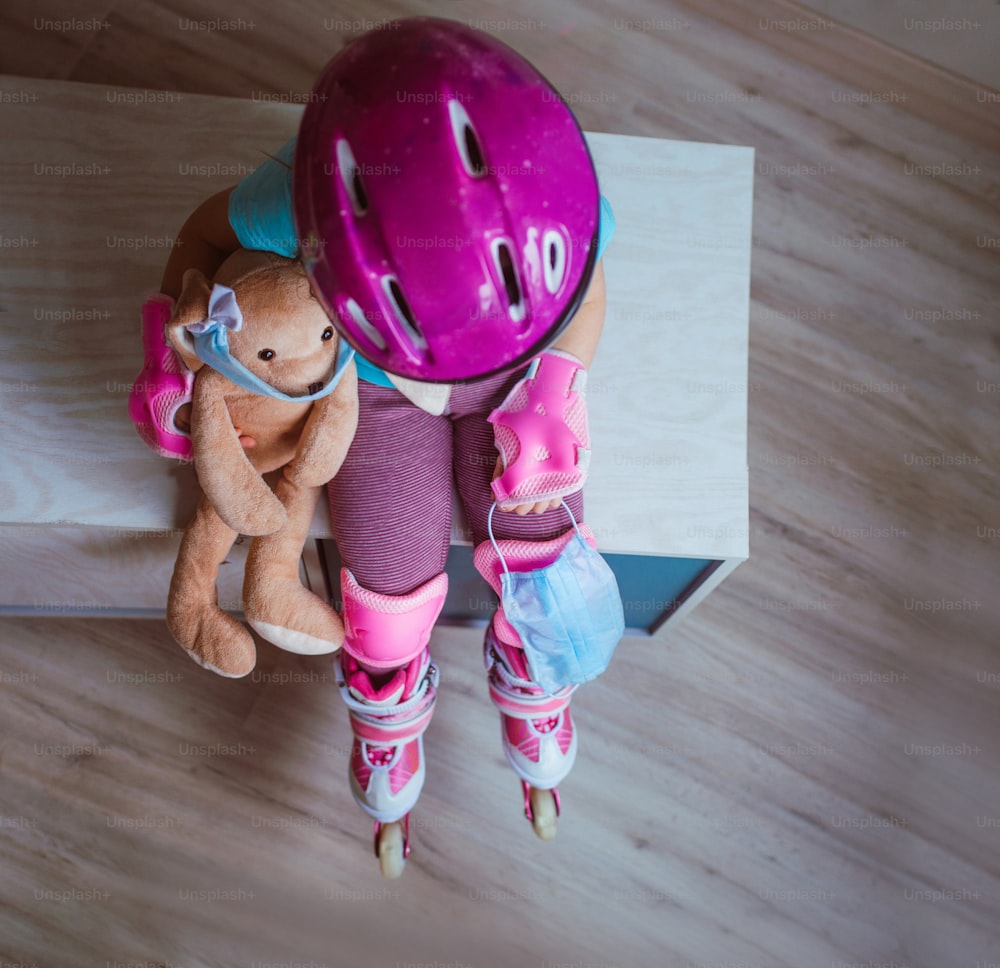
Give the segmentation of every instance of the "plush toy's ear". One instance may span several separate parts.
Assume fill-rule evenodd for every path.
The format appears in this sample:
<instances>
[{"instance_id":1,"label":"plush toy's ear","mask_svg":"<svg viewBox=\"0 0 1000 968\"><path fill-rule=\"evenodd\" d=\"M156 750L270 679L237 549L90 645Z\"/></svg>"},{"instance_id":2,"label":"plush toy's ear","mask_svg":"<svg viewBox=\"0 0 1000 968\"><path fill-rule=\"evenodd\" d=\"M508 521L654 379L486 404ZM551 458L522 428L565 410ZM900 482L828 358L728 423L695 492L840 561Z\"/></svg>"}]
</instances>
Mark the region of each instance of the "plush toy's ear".
<instances>
[{"instance_id":1,"label":"plush toy's ear","mask_svg":"<svg viewBox=\"0 0 1000 968\"><path fill-rule=\"evenodd\" d=\"M209 281L200 270L192 268L185 271L182 284L182 290L176 302L171 319L167 326L167 336L170 343L191 371L196 371L204 365L195 352L193 339L185 327L189 324L200 322L207 318L211 287Z\"/></svg>"}]
</instances>

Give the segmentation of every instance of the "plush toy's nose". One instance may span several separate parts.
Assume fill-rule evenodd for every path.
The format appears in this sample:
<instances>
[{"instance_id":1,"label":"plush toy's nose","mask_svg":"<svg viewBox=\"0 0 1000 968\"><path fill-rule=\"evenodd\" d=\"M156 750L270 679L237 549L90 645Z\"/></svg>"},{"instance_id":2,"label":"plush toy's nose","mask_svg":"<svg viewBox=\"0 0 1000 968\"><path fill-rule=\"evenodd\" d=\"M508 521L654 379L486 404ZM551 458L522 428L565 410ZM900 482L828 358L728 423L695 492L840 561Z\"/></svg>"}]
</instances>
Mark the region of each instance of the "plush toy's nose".
<instances>
[{"instance_id":1,"label":"plush toy's nose","mask_svg":"<svg viewBox=\"0 0 1000 968\"><path fill-rule=\"evenodd\" d=\"M314 382L309 385L308 390L308 394L312 395L319 392L324 386L323 382Z\"/></svg>"}]
</instances>

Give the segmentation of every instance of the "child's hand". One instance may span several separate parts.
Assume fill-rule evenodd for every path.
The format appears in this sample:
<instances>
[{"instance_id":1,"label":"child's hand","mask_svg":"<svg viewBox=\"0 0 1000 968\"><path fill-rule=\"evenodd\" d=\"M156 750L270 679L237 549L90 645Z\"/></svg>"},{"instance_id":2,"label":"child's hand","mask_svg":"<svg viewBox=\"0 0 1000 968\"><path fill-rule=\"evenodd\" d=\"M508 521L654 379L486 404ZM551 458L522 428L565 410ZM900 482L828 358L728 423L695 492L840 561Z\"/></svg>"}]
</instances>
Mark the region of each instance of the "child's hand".
<instances>
[{"instance_id":1,"label":"child's hand","mask_svg":"<svg viewBox=\"0 0 1000 968\"><path fill-rule=\"evenodd\" d=\"M560 507L562 502L561 497L547 501L541 501L533 503L516 504L512 503L498 504L499 511L511 511L519 515L525 515L530 513L541 514L549 510ZM496 480L503 472L504 468L502 458L498 455L492 480Z\"/></svg>"}]
</instances>

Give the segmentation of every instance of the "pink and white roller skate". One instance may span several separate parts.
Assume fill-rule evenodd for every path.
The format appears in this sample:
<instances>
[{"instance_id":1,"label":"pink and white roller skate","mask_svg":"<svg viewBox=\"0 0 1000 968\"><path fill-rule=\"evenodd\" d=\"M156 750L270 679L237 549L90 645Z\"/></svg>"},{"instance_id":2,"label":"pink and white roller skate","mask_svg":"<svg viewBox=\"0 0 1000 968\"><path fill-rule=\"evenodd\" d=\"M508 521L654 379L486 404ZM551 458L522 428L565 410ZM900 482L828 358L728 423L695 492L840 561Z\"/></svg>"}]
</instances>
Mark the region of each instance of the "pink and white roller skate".
<instances>
[{"instance_id":1,"label":"pink and white roller skate","mask_svg":"<svg viewBox=\"0 0 1000 968\"><path fill-rule=\"evenodd\" d=\"M561 804L557 787L573 768L577 749L577 740L569 705L575 686L568 686L553 693L547 692L533 680L517 632L505 618L502 607L498 606L487 632L484 644L484 657L491 699L501 713L501 738L506 757L521 780L526 816L541 839L548 840L554 838ZM549 541L533 542L512 540L486 541L475 548L474 565L497 594L501 592L502 554L511 570L524 571L545 567L555 561L575 533L571 530ZM588 542L593 543L593 534L585 524L580 524L580 532Z\"/></svg>"},{"instance_id":2,"label":"pink and white roller skate","mask_svg":"<svg viewBox=\"0 0 1000 968\"><path fill-rule=\"evenodd\" d=\"M561 805L557 785L570 773L576 757L577 740L569 706L575 686L570 686L550 695L533 682L521 649L496 633L495 628L506 624L499 611L488 629L484 644L484 657L491 699L500 712L502 746L508 761L521 780L525 814L537 835L545 841L554 838Z\"/></svg>"},{"instance_id":3,"label":"pink and white roller skate","mask_svg":"<svg viewBox=\"0 0 1000 968\"><path fill-rule=\"evenodd\" d=\"M432 716L439 674L426 648L421 655L389 675L376 673L363 667L351 656L342 652L337 658L338 684L349 711L354 735L349 772L352 792L356 801L375 821L375 851L385 876L398 877L409 851L409 814L415 805L423 788L425 773L422 735Z\"/></svg>"},{"instance_id":4,"label":"pink and white roller skate","mask_svg":"<svg viewBox=\"0 0 1000 968\"><path fill-rule=\"evenodd\" d=\"M362 588L345 568L342 575L345 633L344 649L335 657L338 685L348 708L354 737L349 768L352 793L359 806L375 820L375 849L383 875L390 879L401 875L409 851L409 814L417 802L424 783L425 771L422 736L431 720L437 696L438 673L427 648L431 630L440 611L447 587L447 577L441 574L406 596L385 596Z\"/></svg>"}]
</instances>

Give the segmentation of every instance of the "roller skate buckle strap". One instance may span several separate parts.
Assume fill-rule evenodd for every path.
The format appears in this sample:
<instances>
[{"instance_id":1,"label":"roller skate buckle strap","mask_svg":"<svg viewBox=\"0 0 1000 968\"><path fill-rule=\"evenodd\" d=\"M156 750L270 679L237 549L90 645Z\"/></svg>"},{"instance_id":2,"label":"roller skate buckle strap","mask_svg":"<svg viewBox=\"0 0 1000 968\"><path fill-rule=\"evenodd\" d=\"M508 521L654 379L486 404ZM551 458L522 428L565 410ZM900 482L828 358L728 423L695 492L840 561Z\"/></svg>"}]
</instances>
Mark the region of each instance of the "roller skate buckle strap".
<instances>
[{"instance_id":1,"label":"roller skate buckle strap","mask_svg":"<svg viewBox=\"0 0 1000 968\"><path fill-rule=\"evenodd\" d=\"M165 329L173 310L173 298L163 294L155 294L142 305L142 335L144 354L144 365L130 392L128 403L129 414L138 434L147 445L162 456L188 461L192 459L193 451L190 437L176 427L174 422L178 409L192 399L194 374L183 362L166 340Z\"/></svg>"},{"instance_id":2,"label":"roller skate buckle strap","mask_svg":"<svg viewBox=\"0 0 1000 968\"><path fill-rule=\"evenodd\" d=\"M497 501L505 505L511 502L532 503L561 497L579 490L585 481L590 458L585 392L587 374L581 362L570 354L550 350L533 360L525 377L514 386L502 404L490 414L489 421L494 427L495 441L505 469L491 484Z\"/></svg>"},{"instance_id":3,"label":"roller skate buckle strap","mask_svg":"<svg viewBox=\"0 0 1000 968\"><path fill-rule=\"evenodd\" d=\"M340 693L349 713L355 735L362 740L383 745L398 744L417 738L425 731L432 717L439 679L439 670L433 662L429 664L426 673L410 699L387 706L376 706L355 697L346 681L342 671L340 656L335 659L335 667Z\"/></svg>"}]
</instances>

